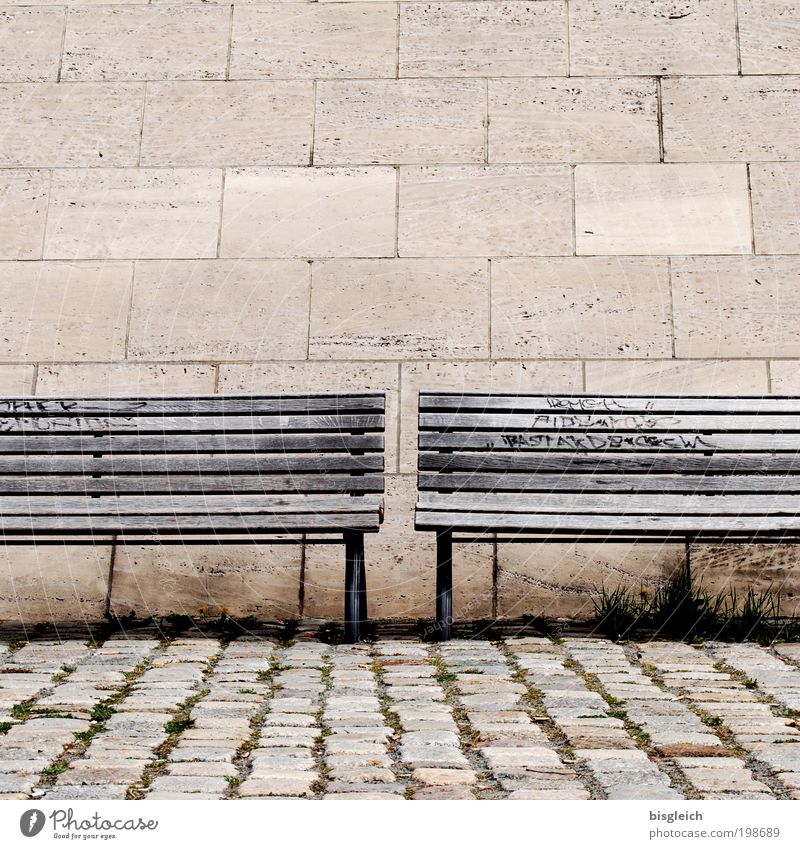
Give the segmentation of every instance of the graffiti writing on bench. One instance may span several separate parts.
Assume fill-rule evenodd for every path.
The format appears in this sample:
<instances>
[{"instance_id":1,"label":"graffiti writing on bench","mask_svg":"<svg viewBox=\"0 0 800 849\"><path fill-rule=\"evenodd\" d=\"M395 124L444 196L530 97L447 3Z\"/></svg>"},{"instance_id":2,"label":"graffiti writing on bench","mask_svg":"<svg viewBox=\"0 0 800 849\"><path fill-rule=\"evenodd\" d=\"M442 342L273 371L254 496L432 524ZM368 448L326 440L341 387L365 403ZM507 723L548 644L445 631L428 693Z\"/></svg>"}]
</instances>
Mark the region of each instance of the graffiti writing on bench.
<instances>
[{"instance_id":1,"label":"graffiti writing on bench","mask_svg":"<svg viewBox=\"0 0 800 849\"><path fill-rule=\"evenodd\" d=\"M610 412L632 410L649 410L653 408L653 401L639 400L635 402L622 399L599 397L549 397L545 399L548 406L554 409L585 410L589 411L598 409Z\"/></svg>"},{"instance_id":2,"label":"graffiti writing on bench","mask_svg":"<svg viewBox=\"0 0 800 849\"><path fill-rule=\"evenodd\" d=\"M108 409L108 404L104 402L98 402L95 409L90 402L70 399L66 400L52 399L0 399L0 412L15 413L68 413L73 411L77 408L87 411L97 410L102 411ZM139 401L124 401L124 409L120 406L116 407L122 412L134 412L147 408L147 400Z\"/></svg>"},{"instance_id":3,"label":"graffiti writing on bench","mask_svg":"<svg viewBox=\"0 0 800 849\"><path fill-rule=\"evenodd\" d=\"M10 432L87 431L100 431L107 430L122 424L131 424L137 420L131 417L92 417L78 416L65 418L40 418L36 417L24 418L0 418L0 432Z\"/></svg>"},{"instance_id":4,"label":"graffiti writing on bench","mask_svg":"<svg viewBox=\"0 0 800 849\"><path fill-rule=\"evenodd\" d=\"M501 441L508 449L542 449L588 451L605 449L609 450L638 449L698 450L711 449L715 447L701 436L638 434L627 435L623 434L608 434L598 435L592 434L507 433L499 435Z\"/></svg>"},{"instance_id":5,"label":"graffiti writing on bench","mask_svg":"<svg viewBox=\"0 0 800 849\"><path fill-rule=\"evenodd\" d=\"M559 429L587 429L594 428L598 429L643 430L663 430L677 425L677 421L673 416L619 415L611 415L561 414L557 415L547 414L537 414L532 417L531 428L548 427Z\"/></svg>"}]
</instances>

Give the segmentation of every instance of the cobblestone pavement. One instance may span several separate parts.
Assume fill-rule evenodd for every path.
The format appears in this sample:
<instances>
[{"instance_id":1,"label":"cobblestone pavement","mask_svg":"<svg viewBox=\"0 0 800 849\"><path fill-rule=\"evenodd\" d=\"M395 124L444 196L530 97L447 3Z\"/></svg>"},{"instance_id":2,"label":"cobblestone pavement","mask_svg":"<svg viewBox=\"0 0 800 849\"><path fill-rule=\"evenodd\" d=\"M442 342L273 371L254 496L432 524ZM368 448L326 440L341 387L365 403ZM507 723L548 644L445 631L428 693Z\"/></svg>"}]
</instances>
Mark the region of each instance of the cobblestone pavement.
<instances>
[{"instance_id":1,"label":"cobblestone pavement","mask_svg":"<svg viewBox=\"0 0 800 849\"><path fill-rule=\"evenodd\" d=\"M800 645L759 646L709 643L696 647L666 641L623 645L592 638L522 638L503 641L457 640L438 646L411 640L386 640L355 646L333 646L314 641L281 644L248 636L230 642L193 636L171 639L113 637L95 646L77 640L0 644L0 799L224 799L285 798L329 799L649 799L800 798Z\"/></svg>"}]
</instances>

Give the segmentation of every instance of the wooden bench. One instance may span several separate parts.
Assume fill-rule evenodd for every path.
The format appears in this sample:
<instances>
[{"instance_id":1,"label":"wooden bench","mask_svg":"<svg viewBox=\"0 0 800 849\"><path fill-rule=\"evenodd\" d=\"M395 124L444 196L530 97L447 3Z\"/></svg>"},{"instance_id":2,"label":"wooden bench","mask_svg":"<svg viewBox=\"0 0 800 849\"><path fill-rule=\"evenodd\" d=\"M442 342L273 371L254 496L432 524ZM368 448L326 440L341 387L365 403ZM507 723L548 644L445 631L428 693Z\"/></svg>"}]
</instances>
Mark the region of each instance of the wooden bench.
<instances>
[{"instance_id":1,"label":"wooden bench","mask_svg":"<svg viewBox=\"0 0 800 849\"><path fill-rule=\"evenodd\" d=\"M252 397L0 399L0 538L4 544L110 544L345 543L345 639L357 641L367 614L363 534L377 532L382 521L384 394L356 394Z\"/></svg>"},{"instance_id":2,"label":"wooden bench","mask_svg":"<svg viewBox=\"0 0 800 849\"><path fill-rule=\"evenodd\" d=\"M650 542L798 543L800 535L800 397L667 397L510 395L421 393L419 399L419 497L416 510L416 528L437 535L437 629L444 640L450 637L452 617L452 549L454 532L469 534L455 541L573 542L578 540Z\"/></svg>"}]
</instances>

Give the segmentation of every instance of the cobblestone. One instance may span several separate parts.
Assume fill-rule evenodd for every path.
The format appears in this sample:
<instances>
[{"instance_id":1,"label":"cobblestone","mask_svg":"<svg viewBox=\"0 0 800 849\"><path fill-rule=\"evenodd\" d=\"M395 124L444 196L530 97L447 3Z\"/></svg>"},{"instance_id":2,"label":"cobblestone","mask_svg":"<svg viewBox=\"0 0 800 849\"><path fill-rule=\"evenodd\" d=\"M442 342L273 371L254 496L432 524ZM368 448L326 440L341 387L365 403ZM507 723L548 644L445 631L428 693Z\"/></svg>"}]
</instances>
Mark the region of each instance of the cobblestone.
<instances>
[{"instance_id":1,"label":"cobblestone","mask_svg":"<svg viewBox=\"0 0 800 849\"><path fill-rule=\"evenodd\" d=\"M794 712L800 690L800 652L793 647L710 643L698 648L676 643L652 642L625 646L591 638L522 638L503 641L457 640L439 646L410 640L384 640L371 645L333 646L309 640L279 647L259 638L241 638L224 645L212 638L186 637L165 641L113 637L98 647L74 640L33 642L3 655L0 677L0 705L14 720L0 739L0 797L57 800L142 798L159 799L563 799L796 798L800 793L800 732Z\"/></svg>"}]
</instances>

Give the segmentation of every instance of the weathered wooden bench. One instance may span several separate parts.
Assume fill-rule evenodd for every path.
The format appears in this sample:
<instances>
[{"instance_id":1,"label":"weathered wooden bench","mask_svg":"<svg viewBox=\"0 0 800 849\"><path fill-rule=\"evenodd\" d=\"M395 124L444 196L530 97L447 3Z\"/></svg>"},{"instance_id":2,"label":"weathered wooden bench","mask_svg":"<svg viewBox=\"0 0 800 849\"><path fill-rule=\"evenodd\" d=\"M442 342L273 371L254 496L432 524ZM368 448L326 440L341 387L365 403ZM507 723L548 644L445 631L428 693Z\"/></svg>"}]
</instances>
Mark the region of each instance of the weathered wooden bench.
<instances>
[{"instance_id":1,"label":"weathered wooden bench","mask_svg":"<svg viewBox=\"0 0 800 849\"><path fill-rule=\"evenodd\" d=\"M345 545L345 629L347 641L357 641L367 614L363 534L377 532L382 521L384 394L356 394L250 397L0 399L0 538L4 544L144 544L341 543Z\"/></svg>"},{"instance_id":2,"label":"weathered wooden bench","mask_svg":"<svg viewBox=\"0 0 800 849\"><path fill-rule=\"evenodd\" d=\"M416 510L416 529L437 533L437 630L442 639L450 638L452 617L452 547L455 532L457 541L567 542L581 540L648 542L800 543L800 397L668 397L508 395L421 393L419 399L419 497Z\"/></svg>"}]
</instances>

